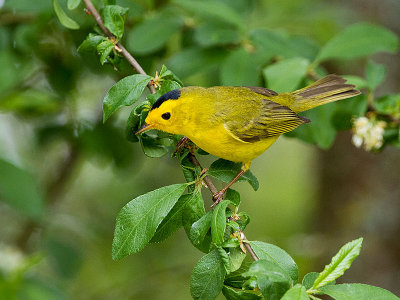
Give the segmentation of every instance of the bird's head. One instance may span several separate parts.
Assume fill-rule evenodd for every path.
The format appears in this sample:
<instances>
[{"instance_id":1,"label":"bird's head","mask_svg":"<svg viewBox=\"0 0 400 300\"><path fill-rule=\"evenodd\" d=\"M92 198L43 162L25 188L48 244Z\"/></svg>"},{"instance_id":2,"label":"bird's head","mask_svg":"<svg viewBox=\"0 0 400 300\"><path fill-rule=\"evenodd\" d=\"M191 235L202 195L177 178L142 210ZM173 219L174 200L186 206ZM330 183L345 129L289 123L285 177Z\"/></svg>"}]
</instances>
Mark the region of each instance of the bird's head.
<instances>
[{"instance_id":1,"label":"bird's head","mask_svg":"<svg viewBox=\"0 0 400 300\"><path fill-rule=\"evenodd\" d=\"M185 122L185 115L182 110L181 101L182 103L181 93L181 89L175 89L161 96L153 105L145 121L145 124L135 133L138 134L151 129L155 129L174 134L182 134L182 128Z\"/></svg>"}]
</instances>

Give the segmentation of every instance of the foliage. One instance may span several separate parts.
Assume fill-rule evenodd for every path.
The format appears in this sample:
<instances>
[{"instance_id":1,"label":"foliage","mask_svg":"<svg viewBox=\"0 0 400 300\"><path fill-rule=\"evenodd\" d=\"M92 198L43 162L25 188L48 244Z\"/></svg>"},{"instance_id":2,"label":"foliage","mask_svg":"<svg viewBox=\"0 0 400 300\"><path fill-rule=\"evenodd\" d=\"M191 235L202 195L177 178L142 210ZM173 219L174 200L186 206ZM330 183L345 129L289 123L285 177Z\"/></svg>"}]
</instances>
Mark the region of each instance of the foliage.
<instances>
[{"instance_id":1,"label":"foliage","mask_svg":"<svg viewBox=\"0 0 400 300\"><path fill-rule=\"evenodd\" d=\"M160 9L130 19L129 8L117 5L112 1L93 1L102 14L105 26L116 38L109 38L96 27L83 41L82 35L73 37L81 43L78 49L81 55L98 54L101 65L112 66L123 77L108 92L104 99L102 119L107 130L98 131L99 116L94 126L74 128L72 119L67 125L58 126L59 114L70 106L65 103L70 88L76 81L82 66L66 48L57 45L57 36L53 36L52 45L57 49L41 55L38 59L50 69L46 75L53 90L39 89L42 101L34 101L23 92L16 92L15 86L20 86L34 75L39 66L23 65L23 71L17 65L8 63L13 55L10 51L0 53L0 62L4 62L1 73L7 74L5 81L0 83L1 100L0 109L21 115L34 111L36 118L49 117L47 125L39 130L44 142L49 135L63 139L74 146L83 144L85 151L93 151L123 165L127 153L116 145L123 143L121 135L113 130L111 116L123 106L132 106L126 124L125 135L130 142L139 142L144 153L150 157L161 157L173 151L180 137L158 132L149 132L137 137L133 134L142 126L149 110L158 97L169 91L183 86L181 79L189 83L195 76L214 73L218 75L217 82L226 85L262 85L280 92L294 90L327 73L324 62L357 59L365 61L365 78L351 74L346 78L366 93L353 99L320 107L304 114L314 122L286 135L326 148L331 146L338 131L352 128L352 118L367 115L369 119L386 122L383 145L400 146L399 112L400 94L390 94L375 99L375 91L385 79L387 70L369 57L378 52L396 53L399 39L386 28L368 23L358 23L349 26L321 46L311 39L283 31L247 26L248 14L242 17L240 13L251 11L255 5L252 1L236 1L232 6L226 1L199 1L177 0L164 3ZM283 249L269 243L244 240L241 234L250 220L246 212L239 212L240 196L235 190L229 190L225 200L209 211L205 210L201 192L201 182L205 175L228 183L238 172L240 165L220 159L213 162L205 174L188 159L191 153L186 149L176 154L187 182L163 187L137 197L123 207L117 218L112 253L113 259L119 259L142 250L148 243L164 241L179 228L184 227L190 242L205 254L194 268L190 282L191 295L195 299L214 299L221 291L227 299L314 299L323 294L339 299L359 299L359 295L372 295L376 298L399 299L386 290L363 284L335 284L335 280L341 276L360 252L362 239L355 240L343 246L321 273L309 273L299 282L298 268L293 258ZM43 213L43 200L31 178L25 171L4 161L0 161L31 196L21 195L16 189L0 186L2 197L31 218L39 218ZM117 45L117 41L124 41L130 51L149 63L149 68L160 63L150 59L157 53L174 53L166 58L166 63L155 76L140 74L128 75L127 66ZM68 14L58 0L53 0L54 11L62 25L70 29L77 30L84 26L85 15L75 10L84 4L79 0L69 0L67 4ZM40 49L40 43L35 43L33 50L24 48L24 42L31 37L28 27L19 32L18 51L24 54ZM86 145L82 137L101 135L95 141L105 139L104 145L112 151L96 151L98 144ZM257 191L259 184L257 178L249 171L241 177ZM259 259L250 263L244 257L245 245L250 245ZM142 95L149 84L157 88L155 94ZM62 65L51 66L57 55L64 57ZM19 205L22 198L34 199L28 207ZM37 31L44 29L47 22L43 21L37 25ZM15 60L23 62L23 54Z\"/></svg>"}]
</instances>

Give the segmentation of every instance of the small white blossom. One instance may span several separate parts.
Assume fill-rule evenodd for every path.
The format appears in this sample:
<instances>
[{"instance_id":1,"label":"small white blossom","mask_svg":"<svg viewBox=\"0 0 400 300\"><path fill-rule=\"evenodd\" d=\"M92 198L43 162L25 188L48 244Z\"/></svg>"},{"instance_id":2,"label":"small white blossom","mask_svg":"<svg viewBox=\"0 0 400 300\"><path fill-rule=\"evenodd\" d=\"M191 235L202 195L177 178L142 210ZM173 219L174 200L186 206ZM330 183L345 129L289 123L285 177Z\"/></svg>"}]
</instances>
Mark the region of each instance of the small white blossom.
<instances>
[{"instance_id":1,"label":"small white blossom","mask_svg":"<svg viewBox=\"0 0 400 300\"><path fill-rule=\"evenodd\" d=\"M353 131L354 133L352 139L353 144L357 147L361 147L363 145L366 151L376 150L382 147L383 143L383 137L384 129L386 126L386 122L382 121L377 121L370 119L366 117L360 117L355 119L353 123Z\"/></svg>"},{"instance_id":2,"label":"small white blossom","mask_svg":"<svg viewBox=\"0 0 400 300\"><path fill-rule=\"evenodd\" d=\"M21 267L25 262L25 257L22 252L15 248L10 246L0 244L0 272L7 273L11 273L15 271Z\"/></svg>"}]
</instances>

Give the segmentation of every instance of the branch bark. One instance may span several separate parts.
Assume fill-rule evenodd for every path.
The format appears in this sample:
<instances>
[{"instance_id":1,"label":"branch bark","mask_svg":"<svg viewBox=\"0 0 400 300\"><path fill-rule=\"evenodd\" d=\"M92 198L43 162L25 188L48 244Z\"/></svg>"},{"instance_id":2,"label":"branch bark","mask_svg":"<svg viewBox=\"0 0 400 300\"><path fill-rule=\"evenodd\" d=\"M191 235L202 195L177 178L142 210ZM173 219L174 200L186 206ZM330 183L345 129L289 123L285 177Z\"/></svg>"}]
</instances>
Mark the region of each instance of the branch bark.
<instances>
[{"instance_id":1,"label":"branch bark","mask_svg":"<svg viewBox=\"0 0 400 300\"><path fill-rule=\"evenodd\" d=\"M116 37L106 28L102 19L100 15L90 0L83 0L87 10L93 17L100 28L107 37L113 40L116 40ZM135 59L126 49L120 42L117 42L116 45L120 50L120 52L127 60L137 73L145 75L147 75L147 74L143 69L141 66ZM150 92L154 94L156 92L154 87L150 82L148 85Z\"/></svg>"}]
</instances>

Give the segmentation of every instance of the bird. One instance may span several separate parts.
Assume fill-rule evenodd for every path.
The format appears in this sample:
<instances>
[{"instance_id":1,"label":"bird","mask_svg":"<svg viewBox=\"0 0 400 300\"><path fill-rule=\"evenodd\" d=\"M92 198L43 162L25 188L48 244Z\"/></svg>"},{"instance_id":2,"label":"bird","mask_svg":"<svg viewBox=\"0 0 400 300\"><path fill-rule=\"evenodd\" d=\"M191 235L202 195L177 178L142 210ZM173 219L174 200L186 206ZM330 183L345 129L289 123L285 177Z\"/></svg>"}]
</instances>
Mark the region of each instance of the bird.
<instances>
[{"instance_id":1,"label":"bird","mask_svg":"<svg viewBox=\"0 0 400 300\"><path fill-rule=\"evenodd\" d=\"M217 157L242 164L241 170L233 180L217 193L212 196L216 204L221 201L227 189L245 173L249 170L252 160L263 153L283 134L291 131L299 126L310 122L310 120L297 114L321 105L359 95L360 91L356 90L354 85L346 83L346 79L334 74L330 74L301 89L291 92L278 93L270 89L261 87L243 86L217 86L208 88L193 86L185 87L167 92L155 101L148 114L143 125L135 134L140 134L151 129L184 136L184 141L189 139L199 148Z\"/></svg>"}]
</instances>

